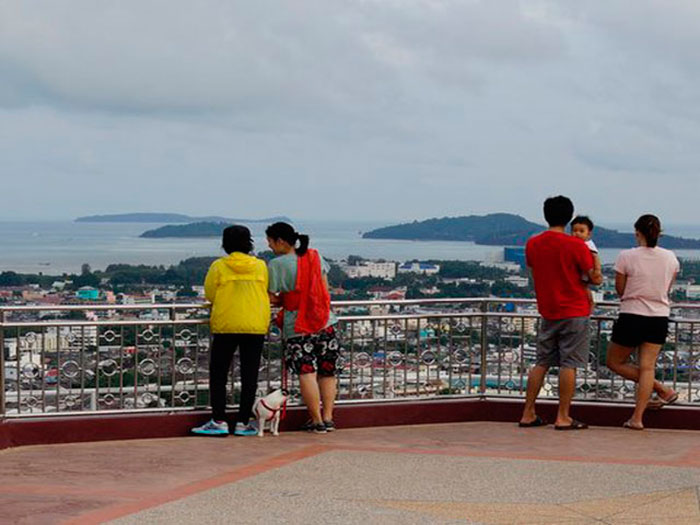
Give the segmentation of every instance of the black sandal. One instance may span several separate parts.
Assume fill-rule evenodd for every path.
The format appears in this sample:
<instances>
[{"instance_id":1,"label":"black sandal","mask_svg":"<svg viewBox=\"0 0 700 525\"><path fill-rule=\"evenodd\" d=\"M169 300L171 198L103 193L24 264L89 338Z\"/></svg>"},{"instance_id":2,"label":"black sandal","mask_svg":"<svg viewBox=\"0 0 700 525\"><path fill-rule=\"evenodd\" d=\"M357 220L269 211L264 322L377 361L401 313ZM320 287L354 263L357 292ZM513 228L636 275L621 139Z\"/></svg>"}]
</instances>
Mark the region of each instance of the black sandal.
<instances>
[{"instance_id":1,"label":"black sandal","mask_svg":"<svg viewBox=\"0 0 700 525\"><path fill-rule=\"evenodd\" d=\"M541 418L540 416L536 416L536 418L532 421L527 423L519 422L518 426L522 428L528 428L546 426L548 423Z\"/></svg>"},{"instance_id":2,"label":"black sandal","mask_svg":"<svg viewBox=\"0 0 700 525\"><path fill-rule=\"evenodd\" d=\"M555 425L555 430L563 431L576 430L580 430L587 429L588 425L582 422L573 419L570 425L561 426Z\"/></svg>"}]
</instances>

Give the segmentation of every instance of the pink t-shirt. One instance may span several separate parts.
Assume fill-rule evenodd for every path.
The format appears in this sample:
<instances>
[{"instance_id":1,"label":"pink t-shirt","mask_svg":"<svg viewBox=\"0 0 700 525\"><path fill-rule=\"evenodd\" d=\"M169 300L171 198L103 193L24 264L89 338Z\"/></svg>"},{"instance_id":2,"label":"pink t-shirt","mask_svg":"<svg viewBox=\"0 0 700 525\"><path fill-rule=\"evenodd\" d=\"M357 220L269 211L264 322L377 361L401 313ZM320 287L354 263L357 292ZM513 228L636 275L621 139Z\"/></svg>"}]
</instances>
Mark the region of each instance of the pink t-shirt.
<instances>
[{"instance_id":1,"label":"pink t-shirt","mask_svg":"<svg viewBox=\"0 0 700 525\"><path fill-rule=\"evenodd\" d=\"M627 276L624 293L621 299L620 313L626 313L654 317L668 317L670 313L670 306L668 291L674 278L680 267L678 260L672 251L658 247L651 248L645 247L638 247L620 252L615 263L615 271Z\"/></svg>"}]
</instances>

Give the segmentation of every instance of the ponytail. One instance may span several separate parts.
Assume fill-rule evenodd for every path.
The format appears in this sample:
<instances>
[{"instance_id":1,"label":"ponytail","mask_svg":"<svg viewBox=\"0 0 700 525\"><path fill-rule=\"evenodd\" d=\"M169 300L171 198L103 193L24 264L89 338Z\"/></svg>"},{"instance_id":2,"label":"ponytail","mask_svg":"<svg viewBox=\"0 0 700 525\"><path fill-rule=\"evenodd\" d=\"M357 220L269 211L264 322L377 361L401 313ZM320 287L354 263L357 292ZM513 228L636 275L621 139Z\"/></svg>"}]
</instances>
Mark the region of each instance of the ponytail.
<instances>
[{"instance_id":1,"label":"ponytail","mask_svg":"<svg viewBox=\"0 0 700 525\"><path fill-rule=\"evenodd\" d=\"M295 248L295 251L298 256L302 256L307 252L310 240L309 236L305 235L297 234L297 238L299 242L299 246Z\"/></svg>"},{"instance_id":2,"label":"ponytail","mask_svg":"<svg viewBox=\"0 0 700 525\"><path fill-rule=\"evenodd\" d=\"M308 235L300 235L290 224L283 222L278 222L269 226L266 230L267 237L276 240L282 240L288 243L290 246L295 247L295 252L297 256L302 256L307 252L309 245L310 239ZM298 241L299 247L296 247Z\"/></svg>"},{"instance_id":3,"label":"ponytail","mask_svg":"<svg viewBox=\"0 0 700 525\"><path fill-rule=\"evenodd\" d=\"M634 223L634 228L645 238L647 247L656 247L661 233L661 227L660 220L655 215L647 214L642 216Z\"/></svg>"}]
</instances>

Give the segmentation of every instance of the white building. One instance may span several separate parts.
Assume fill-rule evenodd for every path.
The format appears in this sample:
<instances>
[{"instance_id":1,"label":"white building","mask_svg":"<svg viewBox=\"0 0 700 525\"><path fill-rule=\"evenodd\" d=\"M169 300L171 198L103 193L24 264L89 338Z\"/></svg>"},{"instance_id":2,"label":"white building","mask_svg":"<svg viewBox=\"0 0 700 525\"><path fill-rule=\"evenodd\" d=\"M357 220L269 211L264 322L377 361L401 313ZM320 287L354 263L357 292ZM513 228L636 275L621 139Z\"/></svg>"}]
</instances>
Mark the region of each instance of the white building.
<instances>
[{"instance_id":1,"label":"white building","mask_svg":"<svg viewBox=\"0 0 700 525\"><path fill-rule=\"evenodd\" d=\"M355 265L349 265L345 264L340 267L347 274L349 278L375 277L390 280L394 279L396 275L397 262L390 262L362 261Z\"/></svg>"},{"instance_id":2,"label":"white building","mask_svg":"<svg viewBox=\"0 0 700 525\"><path fill-rule=\"evenodd\" d=\"M685 290L687 299L691 300L695 300L700 299L700 285L696 284L688 284Z\"/></svg>"},{"instance_id":3,"label":"white building","mask_svg":"<svg viewBox=\"0 0 700 525\"><path fill-rule=\"evenodd\" d=\"M428 275L434 275L439 273L440 269L440 265L424 263L412 262L402 263L398 268L398 273L418 273Z\"/></svg>"},{"instance_id":4,"label":"white building","mask_svg":"<svg viewBox=\"0 0 700 525\"><path fill-rule=\"evenodd\" d=\"M528 286L529 282L528 278L520 276L514 275L505 278L505 281L510 283L516 286L525 288Z\"/></svg>"},{"instance_id":5,"label":"white building","mask_svg":"<svg viewBox=\"0 0 700 525\"><path fill-rule=\"evenodd\" d=\"M479 264L483 267L486 267L500 269L506 271L510 273L519 273L521 269L520 265L516 263L510 262L482 262Z\"/></svg>"}]
</instances>

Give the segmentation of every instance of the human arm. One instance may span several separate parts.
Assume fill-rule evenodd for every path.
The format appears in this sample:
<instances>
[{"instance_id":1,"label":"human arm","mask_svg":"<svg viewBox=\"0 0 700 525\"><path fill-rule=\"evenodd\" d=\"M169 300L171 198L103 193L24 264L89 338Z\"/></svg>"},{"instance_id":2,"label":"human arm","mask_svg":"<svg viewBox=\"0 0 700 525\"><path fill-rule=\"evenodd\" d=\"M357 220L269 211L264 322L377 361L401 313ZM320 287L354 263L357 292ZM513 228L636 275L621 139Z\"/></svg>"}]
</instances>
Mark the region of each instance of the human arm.
<instances>
[{"instance_id":1,"label":"human arm","mask_svg":"<svg viewBox=\"0 0 700 525\"><path fill-rule=\"evenodd\" d=\"M275 293L269 292L268 293L269 298L271 306L281 306L282 304L282 299L280 295Z\"/></svg>"},{"instance_id":2,"label":"human arm","mask_svg":"<svg viewBox=\"0 0 700 525\"><path fill-rule=\"evenodd\" d=\"M624 294L629 272L627 261L628 257L628 251L622 251L617 256L614 267L615 271L615 289L619 297L622 298Z\"/></svg>"},{"instance_id":3,"label":"human arm","mask_svg":"<svg viewBox=\"0 0 700 525\"><path fill-rule=\"evenodd\" d=\"M283 292L282 279L282 270L278 260L273 260L268 263L268 284L267 286L269 299L271 305L276 307L282 305L282 300L281 293Z\"/></svg>"},{"instance_id":4,"label":"human arm","mask_svg":"<svg viewBox=\"0 0 700 525\"><path fill-rule=\"evenodd\" d=\"M626 285L627 279L627 275L616 271L615 278L615 288L617 293L619 297L623 297Z\"/></svg>"},{"instance_id":5,"label":"human arm","mask_svg":"<svg viewBox=\"0 0 700 525\"><path fill-rule=\"evenodd\" d=\"M585 243L581 242L576 245L576 254L579 271L583 274L587 275L590 284L597 285L601 284L603 280L600 262L596 254L591 251ZM598 263L596 265L596 259L598 259Z\"/></svg>"},{"instance_id":6,"label":"human arm","mask_svg":"<svg viewBox=\"0 0 700 525\"><path fill-rule=\"evenodd\" d=\"M671 279L670 284L669 282L668 294L670 294L673 286L676 280L678 272L676 272Z\"/></svg>"},{"instance_id":7,"label":"human arm","mask_svg":"<svg viewBox=\"0 0 700 525\"><path fill-rule=\"evenodd\" d=\"M206 275L204 284L205 292L205 297L210 303L214 302L216 295L216 291L218 284L218 272L214 263L210 267Z\"/></svg>"},{"instance_id":8,"label":"human arm","mask_svg":"<svg viewBox=\"0 0 700 525\"><path fill-rule=\"evenodd\" d=\"M595 285L599 285L603 282L602 269L602 265L599 257L597 253L591 253L593 260L593 267L588 273L591 284Z\"/></svg>"},{"instance_id":9,"label":"human arm","mask_svg":"<svg viewBox=\"0 0 700 525\"><path fill-rule=\"evenodd\" d=\"M667 293L670 295L672 287L676 280L677 276L680 271L680 263L676 256L674 254L673 256L673 260L674 268L673 275L670 281Z\"/></svg>"}]
</instances>

